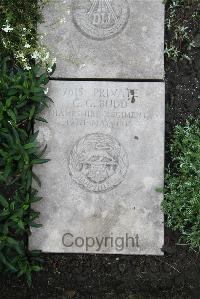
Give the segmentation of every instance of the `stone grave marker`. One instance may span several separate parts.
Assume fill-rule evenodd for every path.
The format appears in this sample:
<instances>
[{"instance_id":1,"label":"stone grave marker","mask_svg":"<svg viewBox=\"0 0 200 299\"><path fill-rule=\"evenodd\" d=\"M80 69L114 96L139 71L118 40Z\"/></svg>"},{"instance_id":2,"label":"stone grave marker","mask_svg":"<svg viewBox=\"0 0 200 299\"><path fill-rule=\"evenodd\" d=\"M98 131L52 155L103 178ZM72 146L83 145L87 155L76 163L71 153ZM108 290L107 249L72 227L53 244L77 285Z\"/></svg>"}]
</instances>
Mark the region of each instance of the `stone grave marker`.
<instances>
[{"instance_id":1,"label":"stone grave marker","mask_svg":"<svg viewBox=\"0 0 200 299\"><path fill-rule=\"evenodd\" d=\"M32 206L41 213L39 221L44 225L41 229L33 229L29 242L30 249L39 249L45 252L131 254L163 255L161 249L164 242L163 216L160 205L164 195L156 190L163 187L164 157L164 82L120 82L86 81L63 81L51 80L50 85L50 95L55 102L44 113L44 117L48 120L48 124L40 123L36 125L39 130L39 142L43 147L47 142L48 146L46 157L52 160L46 164L36 166L35 171L39 176L42 182L40 193L45 199Z\"/></svg>"},{"instance_id":2,"label":"stone grave marker","mask_svg":"<svg viewBox=\"0 0 200 299\"><path fill-rule=\"evenodd\" d=\"M148 79L163 79L164 75L164 59L163 55L164 39L164 7L163 0L53 0L44 8L45 23L38 28L43 36L43 43L48 46L50 50L54 52L57 58L57 71L52 75L56 78L93 78Z\"/></svg>"}]
</instances>

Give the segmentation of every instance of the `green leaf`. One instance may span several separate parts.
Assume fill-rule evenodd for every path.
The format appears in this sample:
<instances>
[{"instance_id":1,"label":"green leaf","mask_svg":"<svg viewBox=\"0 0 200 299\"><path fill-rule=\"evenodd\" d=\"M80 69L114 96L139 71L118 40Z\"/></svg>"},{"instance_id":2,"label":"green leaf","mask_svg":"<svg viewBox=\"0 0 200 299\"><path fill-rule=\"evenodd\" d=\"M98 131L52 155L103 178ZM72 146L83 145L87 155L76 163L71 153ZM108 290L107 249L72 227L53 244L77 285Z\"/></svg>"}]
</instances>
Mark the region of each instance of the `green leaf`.
<instances>
[{"instance_id":1,"label":"green leaf","mask_svg":"<svg viewBox=\"0 0 200 299\"><path fill-rule=\"evenodd\" d=\"M10 214L9 210L4 210L1 214L0 212L0 217L2 217L3 218L9 216L7 215L11 215Z\"/></svg>"},{"instance_id":2,"label":"green leaf","mask_svg":"<svg viewBox=\"0 0 200 299\"><path fill-rule=\"evenodd\" d=\"M32 283L32 279L31 274L30 272L26 272L26 279L29 287L30 287Z\"/></svg>"},{"instance_id":3,"label":"green leaf","mask_svg":"<svg viewBox=\"0 0 200 299\"><path fill-rule=\"evenodd\" d=\"M5 170L4 168L3 178L6 180L11 173L12 169L11 164L8 162L6 165Z\"/></svg>"},{"instance_id":4,"label":"green leaf","mask_svg":"<svg viewBox=\"0 0 200 299\"><path fill-rule=\"evenodd\" d=\"M40 95L35 95L31 97L31 100L35 102L41 103L44 97L44 95L42 94Z\"/></svg>"},{"instance_id":5,"label":"green leaf","mask_svg":"<svg viewBox=\"0 0 200 299\"><path fill-rule=\"evenodd\" d=\"M10 96L15 95L17 93L17 89L16 88L12 88L8 91L7 95Z\"/></svg>"},{"instance_id":6,"label":"green leaf","mask_svg":"<svg viewBox=\"0 0 200 299\"><path fill-rule=\"evenodd\" d=\"M39 77L38 82L39 84L43 84L46 85L49 81L49 79L46 73L43 74Z\"/></svg>"},{"instance_id":7,"label":"green leaf","mask_svg":"<svg viewBox=\"0 0 200 299\"><path fill-rule=\"evenodd\" d=\"M10 108L7 112L8 116L10 116L10 117L16 124L17 121L16 116L12 110Z\"/></svg>"},{"instance_id":8,"label":"green leaf","mask_svg":"<svg viewBox=\"0 0 200 299\"><path fill-rule=\"evenodd\" d=\"M30 252L31 256L37 257L37 255L38 257L40 253L41 255L42 251L40 250L31 250Z\"/></svg>"},{"instance_id":9,"label":"green leaf","mask_svg":"<svg viewBox=\"0 0 200 299\"><path fill-rule=\"evenodd\" d=\"M15 137L16 141L17 144L21 144L19 135L16 129L12 127L12 130ZM10 135L10 137L11 137L11 136Z\"/></svg>"},{"instance_id":10,"label":"green leaf","mask_svg":"<svg viewBox=\"0 0 200 299\"><path fill-rule=\"evenodd\" d=\"M5 257L1 251L0 252L0 261L5 265L13 272L17 272L17 269L7 261Z\"/></svg>"},{"instance_id":11,"label":"green leaf","mask_svg":"<svg viewBox=\"0 0 200 299\"><path fill-rule=\"evenodd\" d=\"M22 220L19 220L17 223L19 228L23 230L25 229L24 222L23 224Z\"/></svg>"},{"instance_id":12,"label":"green leaf","mask_svg":"<svg viewBox=\"0 0 200 299\"><path fill-rule=\"evenodd\" d=\"M39 130L37 131L33 134L31 135L29 139L30 143L34 142L37 138L39 133Z\"/></svg>"},{"instance_id":13,"label":"green leaf","mask_svg":"<svg viewBox=\"0 0 200 299\"><path fill-rule=\"evenodd\" d=\"M8 235L9 232L8 225L7 223L3 225L2 230L2 231L4 235Z\"/></svg>"},{"instance_id":14,"label":"green leaf","mask_svg":"<svg viewBox=\"0 0 200 299\"><path fill-rule=\"evenodd\" d=\"M53 103L55 102L50 98L50 97L46 95L46 97L45 98L49 101Z\"/></svg>"},{"instance_id":15,"label":"green leaf","mask_svg":"<svg viewBox=\"0 0 200 299\"><path fill-rule=\"evenodd\" d=\"M41 68L39 64L36 64L33 69L33 71L36 77L37 74L38 75L39 72Z\"/></svg>"},{"instance_id":16,"label":"green leaf","mask_svg":"<svg viewBox=\"0 0 200 299\"><path fill-rule=\"evenodd\" d=\"M34 106L36 105L33 105L30 111L29 118L30 121L32 119L35 112L36 107Z\"/></svg>"},{"instance_id":17,"label":"green leaf","mask_svg":"<svg viewBox=\"0 0 200 299\"><path fill-rule=\"evenodd\" d=\"M6 237L8 238L6 239L9 245L11 245L17 252L18 253L21 255L22 253L23 255L23 252L21 248L20 247L20 243L14 239L10 237Z\"/></svg>"},{"instance_id":18,"label":"green leaf","mask_svg":"<svg viewBox=\"0 0 200 299\"><path fill-rule=\"evenodd\" d=\"M18 278L22 276L25 272L24 270L20 270L17 275Z\"/></svg>"},{"instance_id":19,"label":"green leaf","mask_svg":"<svg viewBox=\"0 0 200 299\"><path fill-rule=\"evenodd\" d=\"M24 149L27 149L25 150L32 148L36 148L37 146L36 142L31 142L33 143L29 143L24 145Z\"/></svg>"},{"instance_id":20,"label":"green leaf","mask_svg":"<svg viewBox=\"0 0 200 299\"><path fill-rule=\"evenodd\" d=\"M43 156L46 151L47 147L47 145L45 145L45 146L41 152L37 155L39 158Z\"/></svg>"},{"instance_id":21,"label":"green leaf","mask_svg":"<svg viewBox=\"0 0 200 299\"><path fill-rule=\"evenodd\" d=\"M41 164L46 163L50 161L50 159L35 159L31 161L31 163L32 165L37 164Z\"/></svg>"},{"instance_id":22,"label":"green leaf","mask_svg":"<svg viewBox=\"0 0 200 299\"><path fill-rule=\"evenodd\" d=\"M23 86L19 85L15 85L14 88L17 89L23 90L24 89Z\"/></svg>"},{"instance_id":23,"label":"green leaf","mask_svg":"<svg viewBox=\"0 0 200 299\"><path fill-rule=\"evenodd\" d=\"M38 176L33 172L32 173L33 178L37 183L40 188L41 186L41 182Z\"/></svg>"},{"instance_id":24,"label":"green leaf","mask_svg":"<svg viewBox=\"0 0 200 299\"><path fill-rule=\"evenodd\" d=\"M44 225L40 224L34 222L30 222L29 225L32 227L36 228L40 228Z\"/></svg>"},{"instance_id":25,"label":"green leaf","mask_svg":"<svg viewBox=\"0 0 200 299\"><path fill-rule=\"evenodd\" d=\"M6 99L6 108L9 108L11 106L12 98L11 96L10 98Z\"/></svg>"},{"instance_id":26,"label":"green leaf","mask_svg":"<svg viewBox=\"0 0 200 299\"><path fill-rule=\"evenodd\" d=\"M0 196L0 203L4 208L8 208L9 206L9 204L7 200L1 195Z\"/></svg>"},{"instance_id":27,"label":"green leaf","mask_svg":"<svg viewBox=\"0 0 200 299\"><path fill-rule=\"evenodd\" d=\"M33 87L31 90L31 92L36 93L43 93L43 88L39 87Z\"/></svg>"},{"instance_id":28,"label":"green leaf","mask_svg":"<svg viewBox=\"0 0 200 299\"><path fill-rule=\"evenodd\" d=\"M46 123L47 123L49 122L45 119L41 117L37 116L36 118L35 116L35 120L40 121Z\"/></svg>"},{"instance_id":29,"label":"green leaf","mask_svg":"<svg viewBox=\"0 0 200 299\"><path fill-rule=\"evenodd\" d=\"M31 267L32 269L32 271L37 272L41 271L42 269L42 267L40 266L35 265Z\"/></svg>"},{"instance_id":30,"label":"green leaf","mask_svg":"<svg viewBox=\"0 0 200 299\"><path fill-rule=\"evenodd\" d=\"M26 186L27 191L31 186L32 182L32 172L30 171L28 171L26 177L27 181Z\"/></svg>"}]
</instances>

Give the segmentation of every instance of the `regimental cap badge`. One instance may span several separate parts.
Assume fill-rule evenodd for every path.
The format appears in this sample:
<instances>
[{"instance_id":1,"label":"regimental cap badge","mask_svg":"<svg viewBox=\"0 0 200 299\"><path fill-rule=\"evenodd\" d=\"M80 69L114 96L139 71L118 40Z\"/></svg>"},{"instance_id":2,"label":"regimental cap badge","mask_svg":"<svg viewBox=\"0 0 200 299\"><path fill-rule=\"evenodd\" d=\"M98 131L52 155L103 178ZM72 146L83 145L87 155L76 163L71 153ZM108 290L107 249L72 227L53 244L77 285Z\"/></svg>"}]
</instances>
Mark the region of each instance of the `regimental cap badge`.
<instances>
[{"instance_id":1,"label":"regimental cap badge","mask_svg":"<svg viewBox=\"0 0 200 299\"><path fill-rule=\"evenodd\" d=\"M121 32L125 27L127 23L129 18L130 12L129 6L127 0L74 0L73 3L73 20L76 26L84 35L93 39L101 40L108 39Z\"/></svg>"},{"instance_id":2,"label":"regimental cap badge","mask_svg":"<svg viewBox=\"0 0 200 299\"><path fill-rule=\"evenodd\" d=\"M78 140L74 146L70 154L69 161L69 172L73 180L81 187L88 191L95 192L99 193L111 190L120 184L125 178L128 167L128 159L127 154L125 150L118 140L109 135L101 133L94 133L85 136Z\"/></svg>"}]
</instances>

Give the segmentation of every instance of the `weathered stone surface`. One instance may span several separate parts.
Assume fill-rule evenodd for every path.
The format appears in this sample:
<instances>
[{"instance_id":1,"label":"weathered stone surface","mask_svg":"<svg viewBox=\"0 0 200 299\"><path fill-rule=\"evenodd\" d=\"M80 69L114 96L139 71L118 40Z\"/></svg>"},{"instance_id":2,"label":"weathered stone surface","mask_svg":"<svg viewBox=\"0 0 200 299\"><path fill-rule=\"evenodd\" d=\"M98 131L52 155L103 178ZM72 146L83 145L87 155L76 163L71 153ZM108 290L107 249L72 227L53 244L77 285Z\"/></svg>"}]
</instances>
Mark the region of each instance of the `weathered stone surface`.
<instances>
[{"instance_id":1,"label":"weathered stone surface","mask_svg":"<svg viewBox=\"0 0 200 299\"><path fill-rule=\"evenodd\" d=\"M49 124L38 124L39 132L39 142L44 146L46 142L48 146L46 157L52 159L47 164L35 167L35 172L40 176L42 183L40 194L45 198L40 202L34 205L35 209L41 212L40 221L44 226L39 229L34 229L29 244L31 249L40 249L45 252L117 253L122 254L149 254L162 255L161 248L163 244L163 215L160 208L163 195L155 190L163 187L164 151L164 83L153 83L70 81L50 81L50 95L55 102L44 114Z\"/></svg>"},{"instance_id":2,"label":"weathered stone surface","mask_svg":"<svg viewBox=\"0 0 200 299\"><path fill-rule=\"evenodd\" d=\"M91 1L87 0L55 0L50 4L45 6L44 14L45 16L45 23L40 27L40 31L44 36L44 43L52 50L57 58L57 69L53 76L58 78L101 78L162 79L164 75L164 60L163 56L164 40L164 7L163 0L95 0Z\"/></svg>"}]
</instances>

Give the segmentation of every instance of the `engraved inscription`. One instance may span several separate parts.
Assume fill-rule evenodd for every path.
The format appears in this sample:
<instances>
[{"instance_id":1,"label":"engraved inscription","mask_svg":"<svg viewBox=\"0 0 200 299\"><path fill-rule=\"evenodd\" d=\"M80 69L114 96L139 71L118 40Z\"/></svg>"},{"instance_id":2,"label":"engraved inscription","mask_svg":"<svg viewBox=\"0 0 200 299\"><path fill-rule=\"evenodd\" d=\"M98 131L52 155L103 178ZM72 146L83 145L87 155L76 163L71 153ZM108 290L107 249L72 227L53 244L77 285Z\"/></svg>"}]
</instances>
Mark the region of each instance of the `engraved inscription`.
<instances>
[{"instance_id":1,"label":"engraved inscription","mask_svg":"<svg viewBox=\"0 0 200 299\"><path fill-rule=\"evenodd\" d=\"M72 5L73 17L73 21L74 23L81 33L90 38L98 40L103 40L111 38L122 31L125 27L127 23L129 18L130 12L129 6L127 0L84 0L74 0Z\"/></svg>"},{"instance_id":2,"label":"engraved inscription","mask_svg":"<svg viewBox=\"0 0 200 299\"><path fill-rule=\"evenodd\" d=\"M119 129L120 128L132 128L137 122L152 121L160 118L160 115L145 107L145 109L141 109L138 104L143 99L137 88L133 89L127 88L108 88L96 87L92 88L87 92L83 86L78 88L65 88L62 94L69 103L69 107L60 107L52 106L52 109L49 109L47 113L52 117L58 118L58 122L63 123L70 128L92 127L94 131L100 131L105 128Z\"/></svg>"},{"instance_id":3,"label":"engraved inscription","mask_svg":"<svg viewBox=\"0 0 200 299\"><path fill-rule=\"evenodd\" d=\"M85 188L87 191L100 193L111 190L118 185L124 180L128 167L128 161L127 154L125 150L121 144L114 138L112 136L101 133L94 133L85 136L79 140L77 142L72 150L70 154L69 161L69 172L73 180L81 187Z\"/></svg>"}]
</instances>

